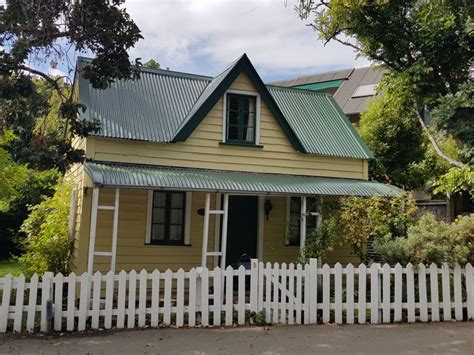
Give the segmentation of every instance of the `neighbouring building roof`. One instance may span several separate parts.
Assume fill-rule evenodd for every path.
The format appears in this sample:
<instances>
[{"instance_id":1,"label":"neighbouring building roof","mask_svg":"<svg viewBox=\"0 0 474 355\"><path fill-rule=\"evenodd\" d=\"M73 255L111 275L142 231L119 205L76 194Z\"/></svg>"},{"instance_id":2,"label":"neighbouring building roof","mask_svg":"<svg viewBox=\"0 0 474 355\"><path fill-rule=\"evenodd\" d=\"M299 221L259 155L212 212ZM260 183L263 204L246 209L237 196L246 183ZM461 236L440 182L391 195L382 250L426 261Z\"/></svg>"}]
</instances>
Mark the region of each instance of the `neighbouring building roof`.
<instances>
[{"instance_id":1,"label":"neighbouring building roof","mask_svg":"<svg viewBox=\"0 0 474 355\"><path fill-rule=\"evenodd\" d=\"M261 193L290 195L345 195L368 196L374 195L391 196L398 195L403 191L396 187L372 181L349 179L313 177L302 176L258 173L231 172L229 171L166 167L129 164L92 162L85 162L85 169L95 186L128 187L178 190L182 189L188 191L197 190L213 192L234 192Z\"/></svg>"},{"instance_id":2,"label":"neighbouring building roof","mask_svg":"<svg viewBox=\"0 0 474 355\"><path fill-rule=\"evenodd\" d=\"M376 86L380 81L384 74L382 69L375 67L365 67L363 68L355 68L303 76L293 79L280 81L273 83L275 85L317 91L329 88L335 88L334 98L346 115L356 115L361 113L365 108L369 99L375 95L375 90Z\"/></svg>"},{"instance_id":3,"label":"neighbouring building roof","mask_svg":"<svg viewBox=\"0 0 474 355\"><path fill-rule=\"evenodd\" d=\"M95 135L106 137L156 142L171 143L186 140L195 128L224 94L238 75L243 72L250 77L264 101L296 150L310 154L366 159L373 158L372 154L329 94L268 86L264 85L245 53L215 78L157 69L143 69L138 80L120 80L113 83L105 90L94 89L82 75L78 75L78 85L79 101L88 108L80 117L87 120L98 119L102 129ZM81 58L77 67L84 64L88 59Z\"/></svg>"}]
</instances>

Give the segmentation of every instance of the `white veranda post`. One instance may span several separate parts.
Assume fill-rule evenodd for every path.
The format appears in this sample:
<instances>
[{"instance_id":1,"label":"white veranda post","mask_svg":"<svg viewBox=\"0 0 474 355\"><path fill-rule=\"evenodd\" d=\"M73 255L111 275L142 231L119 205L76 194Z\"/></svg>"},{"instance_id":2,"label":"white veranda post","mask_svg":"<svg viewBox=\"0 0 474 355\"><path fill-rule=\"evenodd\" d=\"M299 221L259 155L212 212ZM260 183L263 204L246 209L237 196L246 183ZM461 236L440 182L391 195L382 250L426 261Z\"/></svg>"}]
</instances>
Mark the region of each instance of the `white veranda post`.
<instances>
[{"instance_id":1,"label":"white veranda post","mask_svg":"<svg viewBox=\"0 0 474 355\"><path fill-rule=\"evenodd\" d=\"M228 211L229 195L224 193L223 198L223 203L222 210L210 210L211 203L210 205L211 194L206 192L205 207L204 217L203 238L203 244L201 266L206 268L207 264L207 258L212 256L217 257L221 257L221 267L225 269L225 255L227 240L227 231ZM208 251L209 229L209 220L211 215L215 215L217 216L222 215L222 233L221 246L220 251L217 245L214 248L215 251L211 252ZM216 218L216 223L218 223L218 218Z\"/></svg>"},{"instance_id":2,"label":"white veranda post","mask_svg":"<svg viewBox=\"0 0 474 355\"><path fill-rule=\"evenodd\" d=\"M89 242L88 265L87 272L91 274L93 273L94 259L95 256L107 256L111 258L110 270L115 273L118 230L119 204L120 192L119 188L115 189L115 196L114 205L99 205L99 188L93 188L91 217L90 234ZM97 216L99 210L106 210L113 211L113 221L112 236L111 251L95 251L97 224Z\"/></svg>"},{"instance_id":3,"label":"white veranda post","mask_svg":"<svg viewBox=\"0 0 474 355\"><path fill-rule=\"evenodd\" d=\"M320 222L320 214L319 212L310 210L312 208L310 207L309 209L307 203L307 199L305 196L301 197L301 205L300 212L301 210L300 227L300 252L302 253L305 246L306 234L307 233L306 228L306 222L307 216L314 216L317 218L316 223L316 227L318 227ZM311 206L313 207L316 208L316 206Z\"/></svg>"}]
</instances>

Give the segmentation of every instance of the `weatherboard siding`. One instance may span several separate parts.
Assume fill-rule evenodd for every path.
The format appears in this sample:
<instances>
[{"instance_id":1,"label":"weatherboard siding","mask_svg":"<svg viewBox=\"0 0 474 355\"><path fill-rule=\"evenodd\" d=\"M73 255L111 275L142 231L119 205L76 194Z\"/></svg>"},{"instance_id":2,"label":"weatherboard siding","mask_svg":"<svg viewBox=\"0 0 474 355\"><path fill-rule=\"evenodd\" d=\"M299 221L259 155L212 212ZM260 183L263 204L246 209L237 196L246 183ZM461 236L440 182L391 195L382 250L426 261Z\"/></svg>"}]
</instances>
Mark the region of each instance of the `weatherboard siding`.
<instances>
[{"instance_id":1,"label":"weatherboard siding","mask_svg":"<svg viewBox=\"0 0 474 355\"><path fill-rule=\"evenodd\" d=\"M263 148L233 146L226 146L219 144L222 140L223 110L223 99L220 99L207 116L185 142L172 143L155 143L95 137L87 137L87 156L95 160L104 161L198 168L253 172L273 173L344 178L367 179L367 164L365 160L312 155L305 154L296 151L264 102L261 105L260 142ZM237 90L255 91L253 84L245 74L240 74L230 88Z\"/></svg>"}]
</instances>

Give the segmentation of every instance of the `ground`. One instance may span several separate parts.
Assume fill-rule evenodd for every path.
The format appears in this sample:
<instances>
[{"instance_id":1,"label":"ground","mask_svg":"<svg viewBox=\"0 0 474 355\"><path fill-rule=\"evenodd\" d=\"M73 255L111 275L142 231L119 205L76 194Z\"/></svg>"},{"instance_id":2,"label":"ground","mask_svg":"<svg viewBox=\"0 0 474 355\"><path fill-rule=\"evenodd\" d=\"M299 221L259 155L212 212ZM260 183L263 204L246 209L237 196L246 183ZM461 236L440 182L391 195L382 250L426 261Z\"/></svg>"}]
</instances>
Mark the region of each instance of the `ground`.
<instances>
[{"instance_id":1,"label":"ground","mask_svg":"<svg viewBox=\"0 0 474 355\"><path fill-rule=\"evenodd\" d=\"M2 277L8 274L17 275L20 273L18 264L14 261L8 260L0 260L0 277Z\"/></svg>"},{"instance_id":2,"label":"ground","mask_svg":"<svg viewBox=\"0 0 474 355\"><path fill-rule=\"evenodd\" d=\"M259 327L242 327L215 329L153 329L122 331L106 331L82 334L45 336L30 336L0 335L0 353L95 354L252 354L290 354L331 353L342 354L346 353L357 354L474 354L474 322L447 323L388 325L376 325L334 326L330 325Z\"/></svg>"}]
</instances>

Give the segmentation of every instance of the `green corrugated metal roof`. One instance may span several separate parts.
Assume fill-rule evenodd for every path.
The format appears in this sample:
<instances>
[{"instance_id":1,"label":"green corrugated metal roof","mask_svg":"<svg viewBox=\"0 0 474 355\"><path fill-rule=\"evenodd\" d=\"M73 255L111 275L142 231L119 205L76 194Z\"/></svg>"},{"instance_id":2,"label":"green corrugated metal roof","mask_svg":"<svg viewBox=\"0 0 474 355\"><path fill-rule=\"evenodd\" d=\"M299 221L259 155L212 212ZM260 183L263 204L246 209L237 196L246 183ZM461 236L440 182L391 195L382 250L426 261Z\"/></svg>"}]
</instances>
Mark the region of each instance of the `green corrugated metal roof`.
<instances>
[{"instance_id":1,"label":"green corrugated metal roof","mask_svg":"<svg viewBox=\"0 0 474 355\"><path fill-rule=\"evenodd\" d=\"M212 170L191 169L111 163L85 162L85 169L95 185L102 186L151 188L158 189L195 190L226 192L254 193L296 195L347 195L368 196L373 195L394 196L400 194L402 190L395 187L376 182L362 180L329 178L257 173L249 173Z\"/></svg>"},{"instance_id":2,"label":"green corrugated metal roof","mask_svg":"<svg viewBox=\"0 0 474 355\"><path fill-rule=\"evenodd\" d=\"M315 83L311 83L307 84L292 86L292 88L302 89L316 91L322 90L330 88L337 88L341 85L344 80L340 79L342 80L333 80Z\"/></svg>"},{"instance_id":3,"label":"green corrugated metal roof","mask_svg":"<svg viewBox=\"0 0 474 355\"><path fill-rule=\"evenodd\" d=\"M314 92L303 90L268 86L269 91L277 103L280 109L302 143L308 153L320 154L321 155L364 158L373 158L372 154L360 137L348 119L342 112L339 107L330 94Z\"/></svg>"},{"instance_id":4,"label":"green corrugated metal roof","mask_svg":"<svg viewBox=\"0 0 474 355\"><path fill-rule=\"evenodd\" d=\"M93 89L89 82L79 75L79 101L88 108L80 117L87 120L98 119L102 129L94 135L106 137L168 143L187 138L188 130L193 129L193 123L198 122L190 120L210 108L205 106L212 102L209 98L214 94L219 93L229 85L231 77L236 76L236 68L256 75L253 80L261 84L261 80L244 54L216 78L154 69L143 69L139 80L118 80L105 90ZM260 88L261 93L295 148L306 153L364 159L372 158L372 155L330 95L324 95L315 92L270 86L266 87L262 84Z\"/></svg>"}]
</instances>

